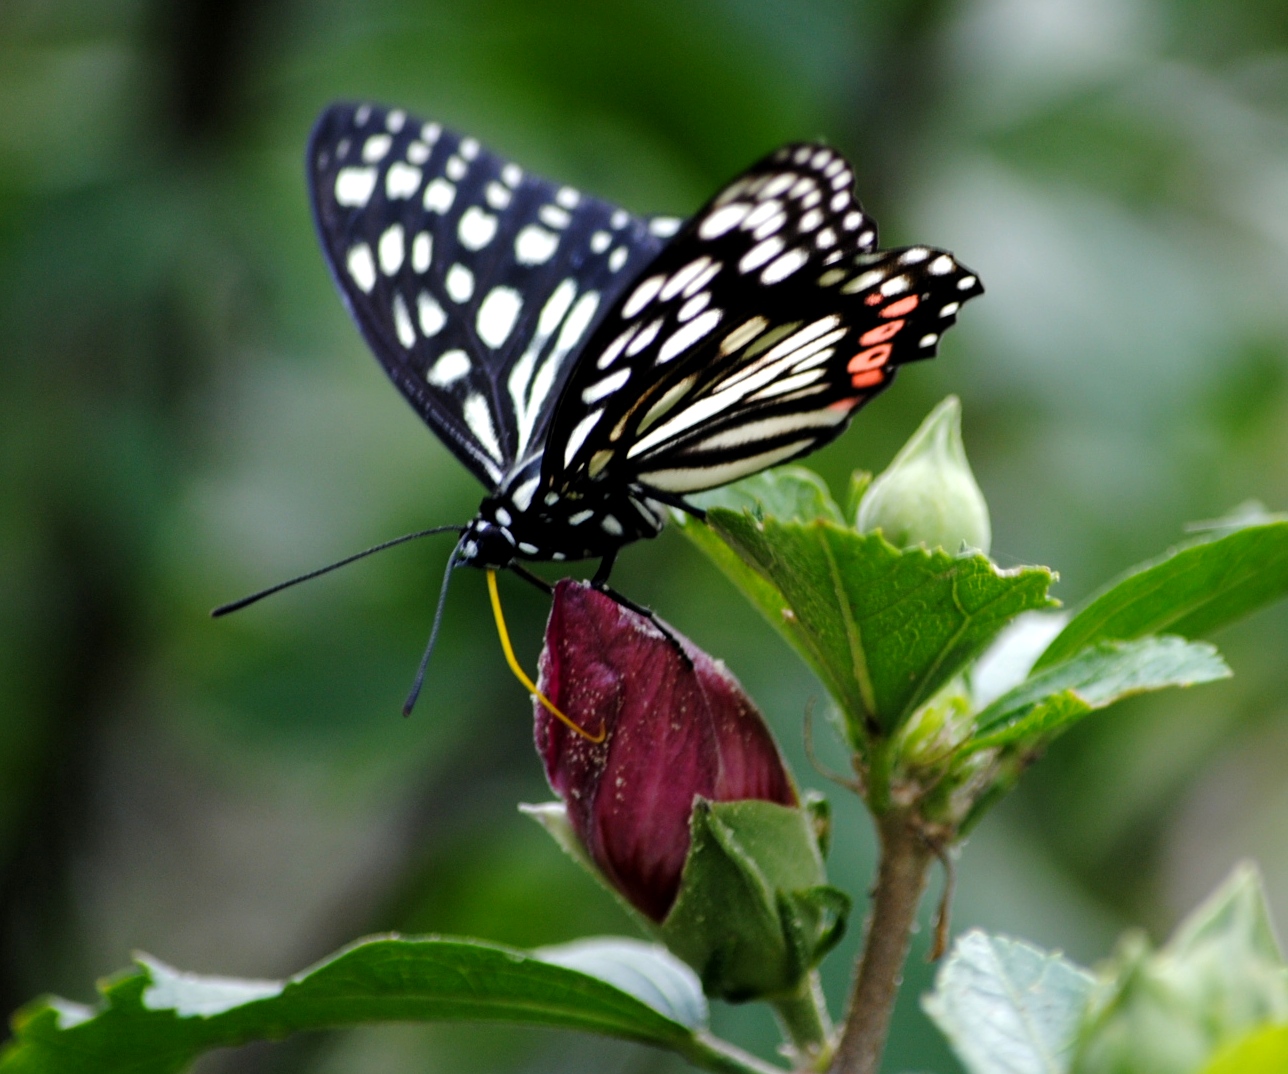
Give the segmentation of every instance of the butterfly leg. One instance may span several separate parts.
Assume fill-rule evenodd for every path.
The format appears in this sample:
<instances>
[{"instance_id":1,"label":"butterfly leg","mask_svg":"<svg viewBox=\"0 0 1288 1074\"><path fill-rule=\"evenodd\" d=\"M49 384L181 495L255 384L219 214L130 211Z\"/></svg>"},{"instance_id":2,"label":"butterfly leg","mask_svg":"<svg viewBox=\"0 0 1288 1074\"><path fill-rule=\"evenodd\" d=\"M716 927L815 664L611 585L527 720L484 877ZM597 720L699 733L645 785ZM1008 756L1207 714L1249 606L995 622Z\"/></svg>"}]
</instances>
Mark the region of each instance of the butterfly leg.
<instances>
[{"instance_id":1,"label":"butterfly leg","mask_svg":"<svg viewBox=\"0 0 1288 1074\"><path fill-rule=\"evenodd\" d=\"M517 563L511 563L508 569L517 576L540 590L548 596L553 594L553 587L543 579L528 570Z\"/></svg>"},{"instance_id":2,"label":"butterfly leg","mask_svg":"<svg viewBox=\"0 0 1288 1074\"><path fill-rule=\"evenodd\" d=\"M662 634L674 648L688 670L692 670L693 662L672 629L650 609L631 600L608 585L608 580L616 555L615 551L602 559L600 565L591 581L592 587L602 592L620 605L648 619Z\"/></svg>"}]
</instances>

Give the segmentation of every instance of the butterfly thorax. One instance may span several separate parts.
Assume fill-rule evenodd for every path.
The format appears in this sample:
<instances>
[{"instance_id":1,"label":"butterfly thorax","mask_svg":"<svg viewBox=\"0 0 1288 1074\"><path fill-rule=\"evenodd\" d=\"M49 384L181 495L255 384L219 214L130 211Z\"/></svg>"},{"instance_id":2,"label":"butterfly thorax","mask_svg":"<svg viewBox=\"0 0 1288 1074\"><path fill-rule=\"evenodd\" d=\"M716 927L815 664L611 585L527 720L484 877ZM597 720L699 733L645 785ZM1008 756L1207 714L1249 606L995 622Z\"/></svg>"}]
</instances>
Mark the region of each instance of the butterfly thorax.
<instances>
[{"instance_id":1,"label":"butterfly thorax","mask_svg":"<svg viewBox=\"0 0 1288 1074\"><path fill-rule=\"evenodd\" d=\"M590 488L559 493L549 490L532 492L522 480L483 500L460 545L459 561L473 566L503 568L518 560L542 561L599 558L610 555L627 543L656 536L664 526L664 510L637 489Z\"/></svg>"}]
</instances>

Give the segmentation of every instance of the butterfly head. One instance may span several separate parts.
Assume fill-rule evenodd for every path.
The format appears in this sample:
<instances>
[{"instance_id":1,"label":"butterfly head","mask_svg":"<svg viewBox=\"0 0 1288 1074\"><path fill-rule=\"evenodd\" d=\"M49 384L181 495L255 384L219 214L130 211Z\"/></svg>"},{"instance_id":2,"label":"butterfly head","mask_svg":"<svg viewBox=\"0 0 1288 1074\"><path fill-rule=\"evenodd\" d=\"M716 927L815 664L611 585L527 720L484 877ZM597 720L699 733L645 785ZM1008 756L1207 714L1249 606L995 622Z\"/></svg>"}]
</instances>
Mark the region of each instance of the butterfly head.
<instances>
[{"instance_id":1,"label":"butterfly head","mask_svg":"<svg viewBox=\"0 0 1288 1074\"><path fill-rule=\"evenodd\" d=\"M487 510L489 504L485 501L484 508L469 525L461 538L456 555L456 562L480 568L490 568L501 569L509 566L516 557L516 540L510 528L494 516L496 512Z\"/></svg>"}]
</instances>

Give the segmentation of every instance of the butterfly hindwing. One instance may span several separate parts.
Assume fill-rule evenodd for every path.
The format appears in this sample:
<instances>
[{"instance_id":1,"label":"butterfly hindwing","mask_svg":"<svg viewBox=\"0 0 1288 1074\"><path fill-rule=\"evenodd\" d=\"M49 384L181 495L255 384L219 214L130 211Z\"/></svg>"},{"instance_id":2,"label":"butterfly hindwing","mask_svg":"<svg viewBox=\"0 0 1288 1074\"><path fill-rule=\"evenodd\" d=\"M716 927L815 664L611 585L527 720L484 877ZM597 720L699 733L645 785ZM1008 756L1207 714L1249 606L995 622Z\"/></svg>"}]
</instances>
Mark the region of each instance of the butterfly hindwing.
<instances>
[{"instance_id":1,"label":"butterfly hindwing","mask_svg":"<svg viewBox=\"0 0 1288 1074\"><path fill-rule=\"evenodd\" d=\"M315 216L326 257L360 329L392 380L421 416L488 488L494 488L516 464L540 449L553 409L581 348L603 316L662 246L665 225L653 225L608 203L529 174L470 140L401 111L339 103L321 115L310 141L308 162Z\"/></svg>"},{"instance_id":2,"label":"butterfly hindwing","mask_svg":"<svg viewBox=\"0 0 1288 1074\"><path fill-rule=\"evenodd\" d=\"M901 363L930 356L963 301L983 291L976 277L945 252L924 247L878 251L875 225L854 199L852 173L843 158L825 146L797 145L778 150L732 182L686 225L602 321L569 380L550 431L543 471L546 486L561 494L624 484L679 495L717 486L807 453L840 434L857 408L886 387Z\"/></svg>"}]
</instances>

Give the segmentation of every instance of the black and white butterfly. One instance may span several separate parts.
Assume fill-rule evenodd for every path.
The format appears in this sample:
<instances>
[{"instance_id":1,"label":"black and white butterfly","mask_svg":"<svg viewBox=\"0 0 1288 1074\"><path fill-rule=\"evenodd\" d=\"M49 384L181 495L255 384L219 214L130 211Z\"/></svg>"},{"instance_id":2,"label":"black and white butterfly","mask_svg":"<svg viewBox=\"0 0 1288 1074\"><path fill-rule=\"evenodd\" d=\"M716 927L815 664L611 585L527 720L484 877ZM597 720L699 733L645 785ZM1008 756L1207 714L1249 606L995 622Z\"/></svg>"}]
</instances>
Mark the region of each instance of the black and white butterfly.
<instances>
[{"instance_id":1,"label":"black and white butterfly","mask_svg":"<svg viewBox=\"0 0 1288 1074\"><path fill-rule=\"evenodd\" d=\"M313 207L326 259L362 333L387 373L418 413L488 489L458 546L454 562L499 569L527 561L602 558L601 583L621 546L661 532L666 505L689 509L683 497L807 454L840 435L858 408L885 388L901 363L931 356L963 302L984 290L975 275L944 251L922 246L878 251L876 225L854 198L852 169L839 154L820 144L787 145L754 164L687 221L638 217L605 201L533 175L436 124L369 104L335 104L320 116L307 150Z\"/></svg>"},{"instance_id":2,"label":"black and white butterfly","mask_svg":"<svg viewBox=\"0 0 1288 1074\"><path fill-rule=\"evenodd\" d=\"M787 145L748 168L689 220L638 217L605 201L538 177L432 122L370 104L336 104L321 114L308 145L312 207L326 259L364 338L407 401L488 490L476 516L462 532L447 567L508 568L541 585L522 562L600 558L594 582L604 588L619 548L662 531L667 507L703 514L683 498L807 454L840 435L858 408L888 386L901 363L932 356L963 302L983 292L977 276L944 251L923 246L878 250L876 225L854 198L852 169L837 152L818 144ZM215 610L221 615L366 554L361 554Z\"/></svg>"}]
</instances>

